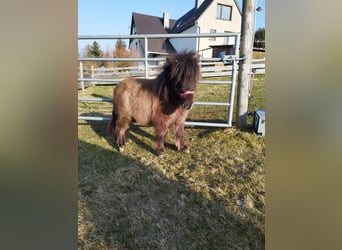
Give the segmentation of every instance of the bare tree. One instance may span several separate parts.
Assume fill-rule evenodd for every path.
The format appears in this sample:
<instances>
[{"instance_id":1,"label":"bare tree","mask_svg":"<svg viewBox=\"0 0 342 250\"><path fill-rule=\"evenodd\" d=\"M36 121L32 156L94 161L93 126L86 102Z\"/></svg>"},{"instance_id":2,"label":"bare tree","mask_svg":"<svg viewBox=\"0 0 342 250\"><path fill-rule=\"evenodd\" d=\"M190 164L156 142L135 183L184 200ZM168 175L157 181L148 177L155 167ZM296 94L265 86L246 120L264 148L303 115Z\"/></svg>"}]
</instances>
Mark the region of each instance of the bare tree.
<instances>
[{"instance_id":1,"label":"bare tree","mask_svg":"<svg viewBox=\"0 0 342 250\"><path fill-rule=\"evenodd\" d=\"M121 39L118 39L115 45L115 48L113 52L113 57L116 58L129 58L130 56L130 55L129 51L126 50L126 46L125 42ZM117 67L128 67L132 65L132 63L130 62L126 62L122 61L124 62L116 62L113 64Z\"/></svg>"}]
</instances>

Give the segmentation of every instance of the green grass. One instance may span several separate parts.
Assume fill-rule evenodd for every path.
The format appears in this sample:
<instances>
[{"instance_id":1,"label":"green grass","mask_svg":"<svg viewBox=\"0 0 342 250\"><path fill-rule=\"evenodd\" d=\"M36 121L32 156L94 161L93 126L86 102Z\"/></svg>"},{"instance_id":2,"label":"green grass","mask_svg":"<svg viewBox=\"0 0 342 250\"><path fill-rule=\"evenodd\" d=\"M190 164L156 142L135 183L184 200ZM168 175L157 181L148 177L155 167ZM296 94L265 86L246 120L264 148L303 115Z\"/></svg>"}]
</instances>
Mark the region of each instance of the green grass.
<instances>
[{"instance_id":1,"label":"green grass","mask_svg":"<svg viewBox=\"0 0 342 250\"><path fill-rule=\"evenodd\" d=\"M210 128L186 128L185 137L190 149L190 154L184 154L176 151L173 138L169 132L166 141L166 156L160 160L155 153L155 141L153 128L149 127L133 125L129 133L130 142L123 153L119 153L112 140L106 133L106 122L79 121L78 131L79 143L78 147L79 177L79 249L264 249L265 231L264 227L265 219L265 138L256 135L250 131L242 131L235 128L224 129ZM228 86L199 85L195 98L200 101L225 101L224 97L229 91ZM190 118L194 120L208 119L213 120L225 120L228 112L218 107L202 107L204 111L196 107L190 113ZM109 116L112 108L110 103L83 103L79 102L79 114L97 114ZM264 108L264 76L259 76L253 87L253 98L250 102L250 109ZM112 86L95 86L79 92L79 96L112 97Z\"/></svg>"}]
</instances>

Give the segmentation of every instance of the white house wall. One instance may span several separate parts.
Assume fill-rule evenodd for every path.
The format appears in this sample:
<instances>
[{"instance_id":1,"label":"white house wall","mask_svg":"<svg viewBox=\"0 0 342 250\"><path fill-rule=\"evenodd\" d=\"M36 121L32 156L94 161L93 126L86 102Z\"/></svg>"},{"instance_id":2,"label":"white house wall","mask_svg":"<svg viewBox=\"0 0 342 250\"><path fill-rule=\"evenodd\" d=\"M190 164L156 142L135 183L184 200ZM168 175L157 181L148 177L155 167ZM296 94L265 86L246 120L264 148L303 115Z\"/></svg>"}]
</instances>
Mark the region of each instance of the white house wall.
<instances>
[{"instance_id":1,"label":"white house wall","mask_svg":"<svg viewBox=\"0 0 342 250\"><path fill-rule=\"evenodd\" d=\"M129 47L131 51L132 54L130 55L133 57L144 57L144 52L139 39L135 39L130 43Z\"/></svg>"},{"instance_id":2,"label":"white house wall","mask_svg":"<svg viewBox=\"0 0 342 250\"><path fill-rule=\"evenodd\" d=\"M135 50L139 50L140 52L141 48L141 47L139 39L135 39L129 44L129 48Z\"/></svg>"},{"instance_id":3,"label":"white house wall","mask_svg":"<svg viewBox=\"0 0 342 250\"><path fill-rule=\"evenodd\" d=\"M215 29L216 33L231 32L240 32L241 26L241 15L238 8L235 4L234 0L216 0L211 4L201 16L198 20L198 24L200 27L200 33L210 33L210 29ZM214 45L233 44L235 39L230 38L230 39L225 38L221 37L221 38L217 37L215 42L207 38L200 38L200 55L203 57L212 57L212 49L208 49L210 45ZM218 19L216 17L217 4L220 4L232 6L232 14L231 21Z\"/></svg>"},{"instance_id":4,"label":"white house wall","mask_svg":"<svg viewBox=\"0 0 342 250\"><path fill-rule=\"evenodd\" d=\"M176 51L188 50L189 51L197 51L197 38L170 38L170 41ZM194 26L180 33L183 34L192 34L197 33L197 29L196 26Z\"/></svg>"}]
</instances>

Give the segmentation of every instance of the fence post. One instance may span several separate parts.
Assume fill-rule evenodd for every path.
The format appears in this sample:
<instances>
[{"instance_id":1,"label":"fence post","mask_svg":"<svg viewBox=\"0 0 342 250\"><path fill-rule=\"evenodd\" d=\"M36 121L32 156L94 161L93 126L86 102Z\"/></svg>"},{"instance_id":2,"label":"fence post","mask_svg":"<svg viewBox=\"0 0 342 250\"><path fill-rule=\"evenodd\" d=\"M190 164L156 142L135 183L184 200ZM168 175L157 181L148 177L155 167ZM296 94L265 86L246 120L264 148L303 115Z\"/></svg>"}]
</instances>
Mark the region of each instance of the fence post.
<instances>
[{"instance_id":1,"label":"fence post","mask_svg":"<svg viewBox=\"0 0 342 250\"><path fill-rule=\"evenodd\" d=\"M94 68L92 64L91 67L91 78L94 78ZM92 82L93 87L95 84L95 82Z\"/></svg>"},{"instance_id":2,"label":"fence post","mask_svg":"<svg viewBox=\"0 0 342 250\"><path fill-rule=\"evenodd\" d=\"M144 37L145 47L145 54L144 52L145 60L145 77L147 80L148 76L148 41L147 36Z\"/></svg>"},{"instance_id":3,"label":"fence post","mask_svg":"<svg viewBox=\"0 0 342 250\"><path fill-rule=\"evenodd\" d=\"M79 65L80 69L80 78L83 79L83 64L84 63L80 62L80 67ZM85 81L81 81L81 86L83 91L85 89L84 82Z\"/></svg>"},{"instance_id":4,"label":"fence post","mask_svg":"<svg viewBox=\"0 0 342 250\"><path fill-rule=\"evenodd\" d=\"M256 0L243 0L242 18L241 31L241 37L240 58L244 58L239 63L238 83L237 96L237 108L236 106L237 125L239 128L243 128L247 127L248 104L249 84L250 83L251 63L253 52L253 38L255 15Z\"/></svg>"},{"instance_id":5,"label":"fence post","mask_svg":"<svg viewBox=\"0 0 342 250\"><path fill-rule=\"evenodd\" d=\"M232 125L233 112L235 93L236 84L237 66L237 57L239 52L240 44L240 34L239 34L235 36L235 40L234 57L235 57L233 61L232 68L231 82L232 82L230 89L230 101L228 117L228 126L231 127Z\"/></svg>"}]
</instances>

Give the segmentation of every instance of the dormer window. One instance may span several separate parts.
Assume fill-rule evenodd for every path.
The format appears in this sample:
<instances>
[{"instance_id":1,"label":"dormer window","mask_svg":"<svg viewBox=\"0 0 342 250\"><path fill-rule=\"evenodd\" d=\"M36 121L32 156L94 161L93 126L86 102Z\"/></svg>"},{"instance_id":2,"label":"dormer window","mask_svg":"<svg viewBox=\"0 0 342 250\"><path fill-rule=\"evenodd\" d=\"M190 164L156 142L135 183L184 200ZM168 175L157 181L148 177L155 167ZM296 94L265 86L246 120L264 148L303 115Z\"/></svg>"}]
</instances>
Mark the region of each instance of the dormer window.
<instances>
[{"instance_id":1,"label":"dormer window","mask_svg":"<svg viewBox=\"0 0 342 250\"><path fill-rule=\"evenodd\" d=\"M225 5L219 4L218 3L217 8L216 18L219 19L231 21L232 6Z\"/></svg>"}]
</instances>

